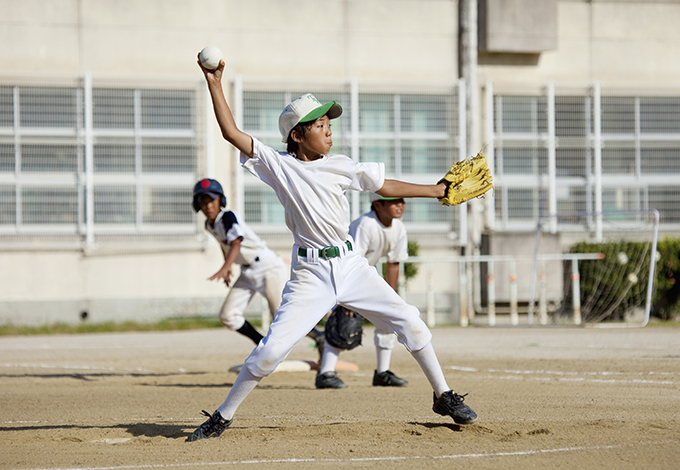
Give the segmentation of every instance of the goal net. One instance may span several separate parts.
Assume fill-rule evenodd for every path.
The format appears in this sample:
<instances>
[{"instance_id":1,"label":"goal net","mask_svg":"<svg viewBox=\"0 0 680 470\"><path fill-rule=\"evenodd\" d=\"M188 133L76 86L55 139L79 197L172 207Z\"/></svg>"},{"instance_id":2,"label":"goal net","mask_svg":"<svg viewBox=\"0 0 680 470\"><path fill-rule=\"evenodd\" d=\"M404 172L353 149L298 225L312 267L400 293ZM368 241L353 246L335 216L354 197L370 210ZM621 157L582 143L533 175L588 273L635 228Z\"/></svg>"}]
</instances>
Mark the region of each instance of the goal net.
<instances>
[{"instance_id":1,"label":"goal net","mask_svg":"<svg viewBox=\"0 0 680 470\"><path fill-rule=\"evenodd\" d=\"M528 323L552 324L569 323L593 326L645 326L649 319L653 291L654 269L658 256L656 248L658 235L659 214L656 210L646 211L578 212L549 214L541 217L536 227Z\"/></svg>"}]
</instances>

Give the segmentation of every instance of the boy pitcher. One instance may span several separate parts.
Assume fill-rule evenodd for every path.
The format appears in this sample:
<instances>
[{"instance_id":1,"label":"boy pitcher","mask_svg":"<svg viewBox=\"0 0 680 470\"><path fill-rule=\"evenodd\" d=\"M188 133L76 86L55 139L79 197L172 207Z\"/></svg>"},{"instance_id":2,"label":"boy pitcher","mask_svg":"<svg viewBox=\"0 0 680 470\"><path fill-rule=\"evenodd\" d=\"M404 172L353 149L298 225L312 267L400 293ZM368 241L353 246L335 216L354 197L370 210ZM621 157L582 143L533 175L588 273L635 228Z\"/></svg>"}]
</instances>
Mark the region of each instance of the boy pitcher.
<instances>
[{"instance_id":1,"label":"boy pitcher","mask_svg":"<svg viewBox=\"0 0 680 470\"><path fill-rule=\"evenodd\" d=\"M356 252L349 233L350 217L349 202L346 196L347 190L375 192L386 197L419 197L444 198L448 189L446 184L420 185L386 179L383 163L356 162L347 156L329 154L333 143L330 120L342 115L342 107L334 102L322 104L310 94L303 95L285 107L279 118L279 130L288 151L279 152L240 130L236 124L223 92L221 80L225 64L222 59L217 69L210 71L202 67L211 97L216 118L224 138L239 150L241 165L272 188L285 210L285 220L294 240L291 256L291 276L284 289L281 304L267 334L247 358L226 399L213 413L203 412L209 418L189 436L188 441L220 436L230 424L239 406L264 377L272 373L306 334L337 304L359 313L381 329L394 332L422 368L434 391L433 410L438 414L451 416L459 425L477 421L476 413L464 403L464 398L449 388L431 343L431 333L421 318L417 308L407 304L363 257Z\"/></svg>"}]
</instances>

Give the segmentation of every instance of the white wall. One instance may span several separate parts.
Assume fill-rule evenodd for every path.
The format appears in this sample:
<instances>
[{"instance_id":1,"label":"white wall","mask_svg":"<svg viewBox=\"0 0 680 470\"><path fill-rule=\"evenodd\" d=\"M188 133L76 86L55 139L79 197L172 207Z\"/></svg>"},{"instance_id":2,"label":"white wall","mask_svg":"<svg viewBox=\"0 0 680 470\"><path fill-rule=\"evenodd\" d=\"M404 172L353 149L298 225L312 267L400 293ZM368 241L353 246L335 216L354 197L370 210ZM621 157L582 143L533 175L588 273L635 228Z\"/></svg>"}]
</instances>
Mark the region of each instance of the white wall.
<instances>
[{"instance_id":1,"label":"white wall","mask_svg":"<svg viewBox=\"0 0 680 470\"><path fill-rule=\"evenodd\" d=\"M88 71L96 77L116 77L166 80L174 77L203 79L195 62L197 53L204 45L217 45L224 53L227 66L226 82L234 75L266 80L343 79L355 77L364 82L454 83L457 78L457 1L445 0L0 0L0 75L42 76L55 74L73 77ZM215 310L226 292L223 286L205 281L222 263L216 244L208 251L115 257L111 256L87 257L78 252L0 252L0 322L73 321L82 310L89 310L94 320L170 314L204 314ZM481 55L478 82L541 83L548 81L583 83L593 80L611 83L674 83L680 81L680 1L607 1L563 0L558 2L558 48L538 55ZM215 138L216 178L230 182L236 165L232 148L225 143L212 122ZM270 242L284 257L288 257L289 238L283 237ZM445 253L448 240L430 244ZM426 243L420 254L432 254Z\"/></svg>"}]
</instances>

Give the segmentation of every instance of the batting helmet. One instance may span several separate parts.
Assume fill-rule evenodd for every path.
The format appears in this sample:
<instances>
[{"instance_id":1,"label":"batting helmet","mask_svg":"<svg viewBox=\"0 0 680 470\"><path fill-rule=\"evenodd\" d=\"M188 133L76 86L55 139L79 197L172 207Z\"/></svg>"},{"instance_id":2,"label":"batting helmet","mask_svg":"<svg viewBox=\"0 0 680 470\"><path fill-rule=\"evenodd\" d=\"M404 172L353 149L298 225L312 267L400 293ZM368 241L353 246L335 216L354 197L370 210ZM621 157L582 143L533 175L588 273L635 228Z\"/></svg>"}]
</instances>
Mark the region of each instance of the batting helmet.
<instances>
[{"instance_id":1,"label":"batting helmet","mask_svg":"<svg viewBox=\"0 0 680 470\"><path fill-rule=\"evenodd\" d=\"M208 195L214 198L220 197L220 207L226 207L226 198L221 185L218 181L209 178L205 178L196 183L193 192L193 198L192 207L196 212L200 211L200 200L203 195Z\"/></svg>"}]
</instances>

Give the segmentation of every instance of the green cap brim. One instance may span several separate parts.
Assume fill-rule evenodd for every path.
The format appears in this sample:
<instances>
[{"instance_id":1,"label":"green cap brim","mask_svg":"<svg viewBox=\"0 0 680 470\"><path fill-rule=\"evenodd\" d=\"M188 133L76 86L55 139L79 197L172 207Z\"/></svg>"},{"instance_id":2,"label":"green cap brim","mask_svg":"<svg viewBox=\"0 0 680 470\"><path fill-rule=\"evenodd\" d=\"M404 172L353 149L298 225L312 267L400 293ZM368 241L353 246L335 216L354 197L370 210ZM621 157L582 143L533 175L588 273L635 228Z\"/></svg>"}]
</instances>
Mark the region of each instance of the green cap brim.
<instances>
[{"instance_id":1,"label":"green cap brim","mask_svg":"<svg viewBox=\"0 0 680 470\"><path fill-rule=\"evenodd\" d=\"M311 122L315 121L319 118L325 115L328 115L329 119L334 119L338 117L342 114L342 107L334 101L331 101L315 109L309 113L299 121L300 123Z\"/></svg>"}]
</instances>

